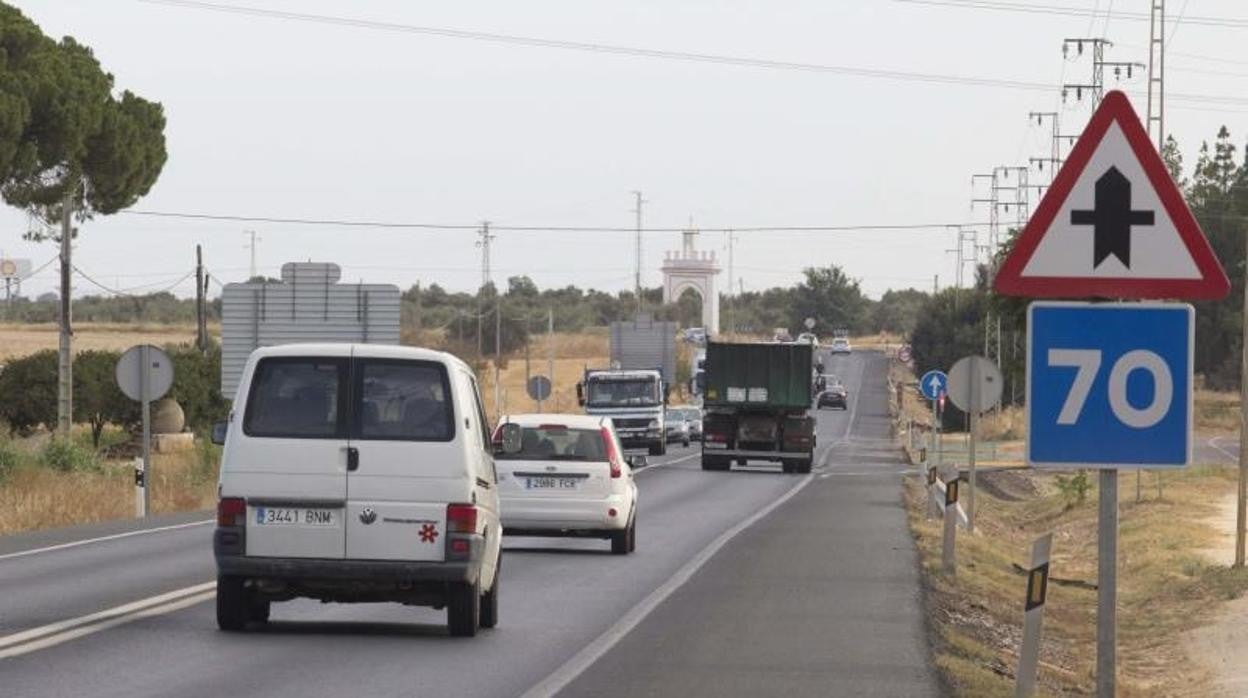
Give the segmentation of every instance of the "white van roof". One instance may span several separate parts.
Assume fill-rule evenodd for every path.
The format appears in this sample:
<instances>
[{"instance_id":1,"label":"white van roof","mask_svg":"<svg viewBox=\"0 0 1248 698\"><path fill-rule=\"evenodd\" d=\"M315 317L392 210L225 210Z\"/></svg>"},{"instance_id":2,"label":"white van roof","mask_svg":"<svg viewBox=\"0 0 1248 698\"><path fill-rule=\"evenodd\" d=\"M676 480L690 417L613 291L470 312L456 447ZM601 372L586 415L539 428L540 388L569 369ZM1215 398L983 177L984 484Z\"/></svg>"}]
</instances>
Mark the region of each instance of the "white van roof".
<instances>
[{"instance_id":1,"label":"white van roof","mask_svg":"<svg viewBox=\"0 0 1248 698\"><path fill-rule=\"evenodd\" d=\"M296 343L256 349L252 354L257 358L295 356L343 357L352 355L363 358L402 359L431 361L455 365L467 369L467 364L451 354L431 349L393 345L346 343Z\"/></svg>"}]
</instances>

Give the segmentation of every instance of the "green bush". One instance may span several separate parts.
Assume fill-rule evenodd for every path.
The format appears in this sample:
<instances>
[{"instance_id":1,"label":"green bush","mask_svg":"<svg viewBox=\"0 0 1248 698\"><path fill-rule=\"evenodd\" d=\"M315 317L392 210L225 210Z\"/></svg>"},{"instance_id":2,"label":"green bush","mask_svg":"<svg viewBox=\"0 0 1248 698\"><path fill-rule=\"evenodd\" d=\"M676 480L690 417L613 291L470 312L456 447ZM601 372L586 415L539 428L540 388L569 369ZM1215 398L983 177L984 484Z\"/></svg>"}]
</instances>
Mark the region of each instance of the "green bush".
<instances>
[{"instance_id":1,"label":"green bush","mask_svg":"<svg viewBox=\"0 0 1248 698\"><path fill-rule=\"evenodd\" d=\"M189 429L196 432L210 430L213 423L224 420L228 415L228 403L220 393L221 363L220 347L214 344L205 352L201 352L192 345L171 345L164 347L174 364L174 382L167 396L175 400L183 409Z\"/></svg>"},{"instance_id":2,"label":"green bush","mask_svg":"<svg viewBox=\"0 0 1248 698\"><path fill-rule=\"evenodd\" d=\"M24 459L24 454L11 441L5 440L0 440L0 483L3 483L22 463Z\"/></svg>"},{"instance_id":3,"label":"green bush","mask_svg":"<svg viewBox=\"0 0 1248 698\"><path fill-rule=\"evenodd\" d=\"M1072 476L1057 476L1055 481L1067 510L1083 504L1092 488L1091 481L1086 471L1080 471Z\"/></svg>"},{"instance_id":4,"label":"green bush","mask_svg":"<svg viewBox=\"0 0 1248 698\"><path fill-rule=\"evenodd\" d=\"M92 447L98 451L104 427L110 423L124 427L138 422L141 418L140 404L124 395L117 384L115 374L116 366L121 356L119 352L109 351L87 350L75 355L73 369L74 397L74 414L76 421L90 423Z\"/></svg>"},{"instance_id":5,"label":"green bush","mask_svg":"<svg viewBox=\"0 0 1248 698\"><path fill-rule=\"evenodd\" d=\"M0 372L0 393L4 398L0 403L0 419L7 423L10 434L30 435L40 424L50 428L55 428L57 417L57 382L58 356L55 350L47 350L9 361Z\"/></svg>"},{"instance_id":6,"label":"green bush","mask_svg":"<svg viewBox=\"0 0 1248 698\"><path fill-rule=\"evenodd\" d=\"M60 472L73 472L97 470L100 464L96 452L92 449L77 444L70 440L58 438L54 438L49 441L40 454L40 459L45 466Z\"/></svg>"}]
</instances>

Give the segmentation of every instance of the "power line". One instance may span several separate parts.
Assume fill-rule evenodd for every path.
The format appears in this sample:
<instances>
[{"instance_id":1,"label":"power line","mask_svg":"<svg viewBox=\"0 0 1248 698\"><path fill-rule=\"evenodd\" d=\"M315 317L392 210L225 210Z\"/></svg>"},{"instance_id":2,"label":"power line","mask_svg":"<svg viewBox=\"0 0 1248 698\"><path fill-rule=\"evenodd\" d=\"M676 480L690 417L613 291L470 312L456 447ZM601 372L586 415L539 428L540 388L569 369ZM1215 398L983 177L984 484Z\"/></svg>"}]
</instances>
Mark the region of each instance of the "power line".
<instances>
[{"instance_id":1,"label":"power line","mask_svg":"<svg viewBox=\"0 0 1248 698\"><path fill-rule=\"evenodd\" d=\"M143 287L138 287L127 290L120 290L109 287L96 280L84 272L75 265L71 265L72 270L82 278L98 288L114 295L132 298L140 298L141 296L128 292L131 290L136 290ZM173 283L161 289L142 294L144 296L168 292L175 288L189 278L194 275L195 271L190 271Z\"/></svg>"},{"instance_id":2,"label":"power line","mask_svg":"<svg viewBox=\"0 0 1248 698\"><path fill-rule=\"evenodd\" d=\"M239 222L263 222L271 224L334 227L356 227L404 230L447 230L470 231L478 235L481 224L445 224L418 222L335 219L319 219L294 217L258 216L139 210L119 211L123 214L176 219ZM979 223L937 222L929 223L869 224L855 225L794 225L707 227L699 229L710 232L840 232L921 230L984 225ZM491 223L490 229L494 231L523 232L622 233L637 233L638 227L539 225L498 225ZM680 233L686 228L648 227L639 229L644 233Z\"/></svg>"},{"instance_id":3,"label":"power line","mask_svg":"<svg viewBox=\"0 0 1248 698\"><path fill-rule=\"evenodd\" d=\"M1150 21L1149 12L1112 11L1112 1L1106 10L1100 11L1096 9L1088 10L1069 6L1026 4L993 0L893 0L899 3L920 5L1045 15L1099 18L1103 16L1107 22L1111 14L1114 19L1134 21ZM1189 25L1228 28L1248 28L1248 19L1205 16L1189 16L1184 18L1184 23Z\"/></svg>"}]
</instances>

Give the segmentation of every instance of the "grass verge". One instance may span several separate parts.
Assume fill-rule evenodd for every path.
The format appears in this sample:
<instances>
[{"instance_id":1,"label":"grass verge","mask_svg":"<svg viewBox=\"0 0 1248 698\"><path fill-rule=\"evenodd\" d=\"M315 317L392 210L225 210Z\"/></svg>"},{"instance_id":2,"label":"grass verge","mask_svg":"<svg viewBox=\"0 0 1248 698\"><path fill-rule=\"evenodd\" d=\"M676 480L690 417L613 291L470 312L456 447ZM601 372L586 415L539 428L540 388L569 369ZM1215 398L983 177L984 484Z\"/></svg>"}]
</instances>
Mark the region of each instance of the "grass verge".
<instances>
[{"instance_id":1,"label":"grass verge","mask_svg":"<svg viewBox=\"0 0 1248 698\"><path fill-rule=\"evenodd\" d=\"M1080 504L1058 490L1054 475L1012 471L980 475L976 535L959 531L957 576L952 580L940 574L940 526L924 519L924 485L916 479L908 483L906 493L910 522L920 554L933 632L935 663L957 695L1012 695L1021 637L1025 580L1020 568L1028 562L1031 540L1049 531L1054 534L1051 575L1064 582L1049 585L1038 681L1044 695L1087 695L1094 694L1096 577L1096 491ZM1217 515L1217 502L1234 487L1234 471L1211 467L1195 467L1166 475L1165 498L1135 502L1134 474L1120 476L1118 655L1119 696L1209 696L1213 677L1187 654L1186 632L1212 621L1224 602L1241 596L1248 587L1248 573L1212 563L1200 552L1215 544L1218 535L1206 521Z\"/></svg>"}]
</instances>

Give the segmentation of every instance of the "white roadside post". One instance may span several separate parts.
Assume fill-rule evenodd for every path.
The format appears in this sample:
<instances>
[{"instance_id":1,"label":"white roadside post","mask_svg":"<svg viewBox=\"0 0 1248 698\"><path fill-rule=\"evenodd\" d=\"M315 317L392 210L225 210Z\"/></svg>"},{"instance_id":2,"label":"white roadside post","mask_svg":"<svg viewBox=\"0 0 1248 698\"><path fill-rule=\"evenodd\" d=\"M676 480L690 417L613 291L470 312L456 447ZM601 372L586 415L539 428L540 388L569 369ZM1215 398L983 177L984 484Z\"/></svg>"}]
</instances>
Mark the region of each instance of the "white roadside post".
<instances>
[{"instance_id":1,"label":"white roadside post","mask_svg":"<svg viewBox=\"0 0 1248 698\"><path fill-rule=\"evenodd\" d=\"M150 447L151 435L150 403L164 396L173 384L173 363L164 351L154 346L144 344L131 347L120 358L115 368L115 376L118 386L126 396L141 403L142 421L142 458L136 465L136 515L147 518L151 512L151 487L152 473Z\"/></svg>"},{"instance_id":2,"label":"white roadside post","mask_svg":"<svg viewBox=\"0 0 1248 698\"><path fill-rule=\"evenodd\" d=\"M1028 698L1034 694L1036 675L1041 637L1044 606L1047 596L1047 588L1049 577L1049 564L1052 534L1048 533L1033 542L1026 593L1024 629L1016 683L1016 698Z\"/></svg>"},{"instance_id":3,"label":"white roadside post","mask_svg":"<svg viewBox=\"0 0 1248 698\"><path fill-rule=\"evenodd\" d=\"M956 575L955 545L956 539L957 517L960 476L956 475L951 479L944 482L944 521L942 543L942 571L947 576L952 577Z\"/></svg>"},{"instance_id":4,"label":"white roadside post","mask_svg":"<svg viewBox=\"0 0 1248 698\"><path fill-rule=\"evenodd\" d=\"M930 520L935 518L939 515L941 508L937 500L937 489L935 486L938 479L938 468L929 464L926 471L926 498L927 502L926 513L926 518Z\"/></svg>"}]
</instances>

